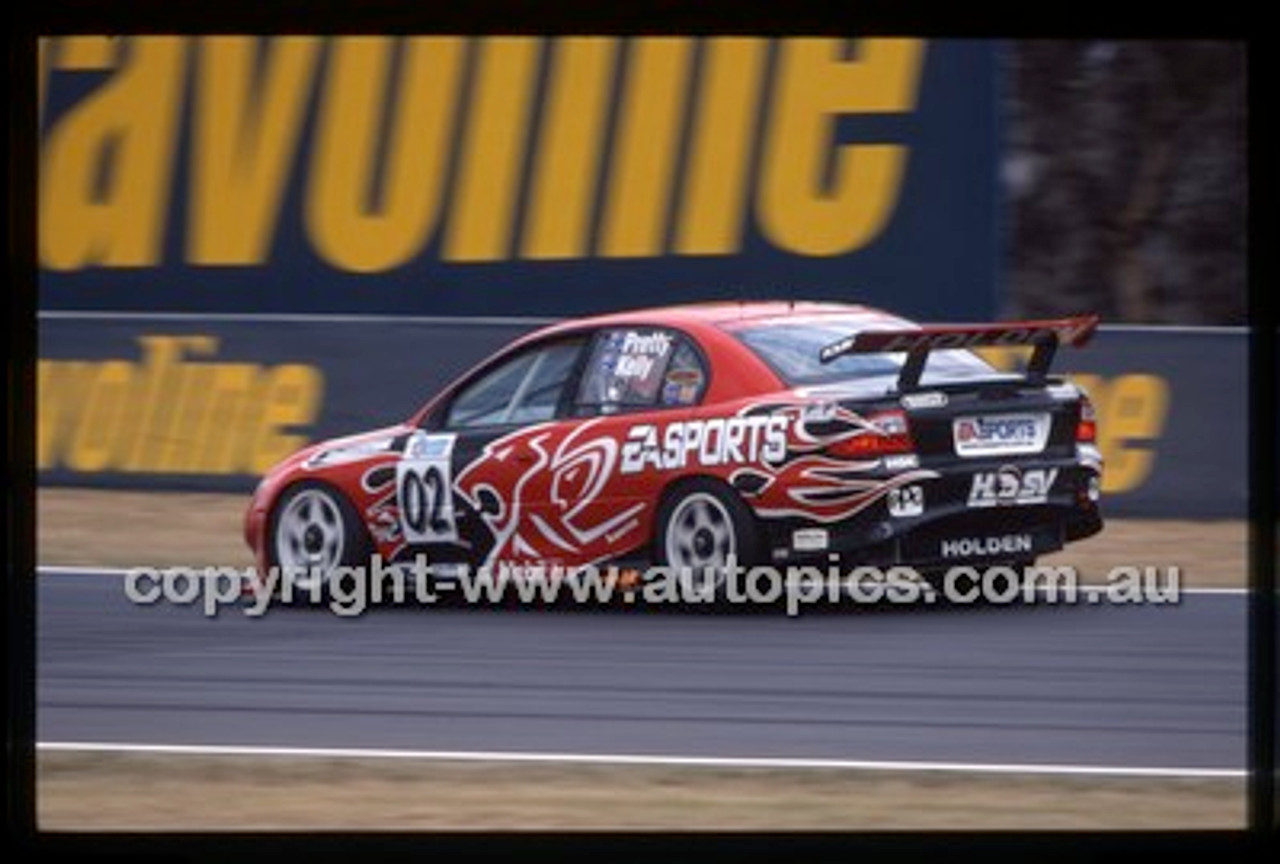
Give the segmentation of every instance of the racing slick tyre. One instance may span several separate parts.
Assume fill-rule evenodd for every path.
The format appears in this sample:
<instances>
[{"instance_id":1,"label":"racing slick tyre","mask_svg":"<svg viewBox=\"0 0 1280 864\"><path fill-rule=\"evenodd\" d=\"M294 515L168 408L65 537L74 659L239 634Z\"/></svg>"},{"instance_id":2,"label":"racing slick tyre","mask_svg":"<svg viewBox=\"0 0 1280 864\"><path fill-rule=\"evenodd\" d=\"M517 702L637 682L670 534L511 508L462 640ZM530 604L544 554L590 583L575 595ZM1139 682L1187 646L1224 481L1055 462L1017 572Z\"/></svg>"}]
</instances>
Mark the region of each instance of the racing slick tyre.
<instances>
[{"instance_id":1,"label":"racing slick tyre","mask_svg":"<svg viewBox=\"0 0 1280 864\"><path fill-rule=\"evenodd\" d=\"M743 571L760 562L762 546L760 532L753 515L738 495L721 483L705 478L694 478L679 483L667 492L657 515L655 546L657 563L669 567L680 588L680 596L688 601L713 603L725 598L726 566L732 558Z\"/></svg>"},{"instance_id":2,"label":"racing slick tyre","mask_svg":"<svg viewBox=\"0 0 1280 864\"><path fill-rule=\"evenodd\" d=\"M330 596L336 568L344 566L362 568L356 571L356 578L367 578L371 545L369 536L350 501L331 485L307 480L289 488L273 508L268 527L268 544L269 563L279 568L278 597L286 606L322 602Z\"/></svg>"}]
</instances>

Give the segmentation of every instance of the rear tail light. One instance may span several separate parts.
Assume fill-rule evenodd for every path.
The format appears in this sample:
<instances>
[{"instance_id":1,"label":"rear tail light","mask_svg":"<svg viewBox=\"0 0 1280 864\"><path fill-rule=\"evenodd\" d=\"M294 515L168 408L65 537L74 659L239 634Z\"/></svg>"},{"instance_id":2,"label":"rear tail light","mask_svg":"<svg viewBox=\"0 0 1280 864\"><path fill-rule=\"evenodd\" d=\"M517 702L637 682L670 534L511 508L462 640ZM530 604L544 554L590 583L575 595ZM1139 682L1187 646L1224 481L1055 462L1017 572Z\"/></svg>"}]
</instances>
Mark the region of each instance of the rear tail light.
<instances>
[{"instance_id":1,"label":"rear tail light","mask_svg":"<svg viewBox=\"0 0 1280 864\"><path fill-rule=\"evenodd\" d=\"M1097 435L1097 425L1095 409L1088 397L1082 395L1080 403L1080 413L1076 431L1076 439L1078 443L1095 443Z\"/></svg>"},{"instance_id":2,"label":"rear tail light","mask_svg":"<svg viewBox=\"0 0 1280 864\"><path fill-rule=\"evenodd\" d=\"M833 455L849 458L861 458L874 457L886 454L894 454L911 452L915 449L905 412L895 410L876 413L866 418L874 429L828 445L827 451Z\"/></svg>"}]
</instances>

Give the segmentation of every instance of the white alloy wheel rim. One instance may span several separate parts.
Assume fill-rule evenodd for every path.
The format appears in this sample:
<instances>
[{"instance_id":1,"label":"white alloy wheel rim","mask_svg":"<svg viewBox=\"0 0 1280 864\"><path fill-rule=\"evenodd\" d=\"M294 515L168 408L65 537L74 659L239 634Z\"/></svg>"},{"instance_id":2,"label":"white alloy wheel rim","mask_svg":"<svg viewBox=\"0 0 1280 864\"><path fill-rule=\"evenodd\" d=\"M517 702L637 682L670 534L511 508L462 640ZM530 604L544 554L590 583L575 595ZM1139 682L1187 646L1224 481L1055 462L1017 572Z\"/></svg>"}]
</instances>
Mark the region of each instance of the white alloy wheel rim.
<instances>
[{"instance_id":1,"label":"white alloy wheel rim","mask_svg":"<svg viewBox=\"0 0 1280 864\"><path fill-rule=\"evenodd\" d=\"M275 548L282 580L287 580L295 591L307 591L313 588L317 579L323 584L342 560L344 548L342 516L337 502L330 493L316 489L306 489L294 496L288 503L277 521Z\"/></svg>"},{"instance_id":2,"label":"white alloy wheel rim","mask_svg":"<svg viewBox=\"0 0 1280 864\"><path fill-rule=\"evenodd\" d=\"M735 532L731 515L722 501L709 493L699 492L686 497L675 507L668 522L664 543L667 562L691 592L699 596L705 596L716 589L724 578L724 568L730 556L737 556Z\"/></svg>"}]
</instances>

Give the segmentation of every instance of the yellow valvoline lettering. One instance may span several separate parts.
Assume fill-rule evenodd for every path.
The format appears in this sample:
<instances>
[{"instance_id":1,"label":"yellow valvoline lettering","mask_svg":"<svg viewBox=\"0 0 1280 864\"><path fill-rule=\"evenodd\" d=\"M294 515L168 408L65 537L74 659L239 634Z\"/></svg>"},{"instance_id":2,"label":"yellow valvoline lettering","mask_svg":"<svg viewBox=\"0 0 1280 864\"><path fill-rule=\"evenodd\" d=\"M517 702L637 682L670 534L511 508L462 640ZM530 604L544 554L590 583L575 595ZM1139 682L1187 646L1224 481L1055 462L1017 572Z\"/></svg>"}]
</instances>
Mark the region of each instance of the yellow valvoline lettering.
<instances>
[{"instance_id":1,"label":"yellow valvoline lettering","mask_svg":"<svg viewBox=\"0 0 1280 864\"><path fill-rule=\"evenodd\" d=\"M268 371L265 397L262 402L262 412L255 427L249 459L252 473L262 473L281 460L307 443L306 435L286 434L285 430L298 430L313 422L321 406L324 382L319 370L311 366L300 364L286 364L275 367Z\"/></svg>"},{"instance_id":2,"label":"yellow valvoline lettering","mask_svg":"<svg viewBox=\"0 0 1280 864\"><path fill-rule=\"evenodd\" d=\"M748 175L767 46L764 39L727 37L708 40L704 45L702 81L696 106L692 141L681 206L678 210L675 249L678 254L695 255L733 254L741 248Z\"/></svg>"},{"instance_id":3,"label":"yellow valvoline lettering","mask_svg":"<svg viewBox=\"0 0 1280 864\"><path fill-rule=\"evenodd\" d=\"M460 154L461 162L453 205L445 230L442 258L451 261L494 261L509 258L516 202L540 53L540 40L526 37L489 37L480 41L477 71Z\"/></svg>"},{"instance_id":4,"label":"yellow valvoline lettering","mask_svg":"<svg viewBox=\"0 0 1280 864\"><path fill-rule=\"evenodd\" d=\"M40 106L61 75L106 71L104 80L56 118L42 144L38 233L42 265L51 270L158 266L169 247L194 266L270 266L280 250L279 229L299 223L317 258L344 272L381 273L412 263L439 237L441 261L456 262L734 254L752 218L765 238L792 254L845 255L871 243L888 222L900 197L908 150L901 143L836 140L841 115L912 112L917 101L925 45L913 39L861 39L850 59L837 39L791 39L778 42L775 80L764 86L771 44L763 38L634 38L624 44L616 38L438 37L97 37L40 39ZM185 190L183 236L166 238L174 189ZM174 174L178 142L189 141L180 177ZM302 213L284 218L282 207L298 198ZM756 132L764 104L771 106L761 137ZM538 101L544 53L551 65Z\"/></svg>"},{"instance_id":5,"label":"yellow valvoline lettering","mask_svg":"<svg viewBox=\"0 0 1280 864\"><path fill-rule=\"evenodd\" d=\"M830 184L824 178L830 155L837 116L850 113L902 113L915 109L924 54L923 41L914 39L860 39L857 58L849 62L840 58L840 40L801 38L782 40L772 110L765 137L763 166L757 213L762 230L775 244L798 254L814 256L842 255L865 246L884 228L898 200L908 149L896 144L850 144L837 147Z\"/></svg>"},{"instance_id":6,"label":"yellow valvoline lettering","mask_svg":"<svg viewBox=\"0 0 1280 864\"><path fill-rule=\"evenodd\" d=\"M217 351L217 339L202 335L186 336L144 336L137 339L143 350L143 361L132 397L140 423L140 432L135 436L128 458L120 464L123 471L153 471L159 469L160 459L171 440L168 428L172 421L171 407L180 384L183 370L181 363L183 356L211 356Z\"/></svg>"},{"instance_id":7,"label":"yellow valvoline lettering","mask_svg":"<svg viewBox=\"0 0 1280 864\"><path fill-rule=\"evenodd\" d=\"M215 371L208 363L183 364L171 406L172 416L168 428L168 436L159 449L157 471L161 473L189 473L198 465L203 454L199 451L200 441L200 429L208 404L207 395L211 392L212 376Z\"/></svg>"},{"instance_id":8,"label":"yellow valvoline lettering","mask_svg":"<svg viewBox=\"0 0 1280 864\"><path fill-rule=\"evenodd\" d=\"M1162 434L1169 404L1169 385L1162 377L1148 374L1127 374L1108 382L1098 376L1086 375L1072 376L1073 380L1089 392L1098 412L1098 444L1106 463L1102 488L1104 492L1126 492L1137 488L1148 478L1155 462L1155 443Z\"/></svg>"},{"instance_id":9,"label":"yellow valvoline lettering","mask_svg":"<svg viewBox=\"0 0 1280 864\"><path fill-rule=\"evenodd\" d=\"M68 449L82 411L98 373L97 364L86 361L42 361L37 362L37 469L42 470L55 467L62 453Z\"/></svg>"},{"instance_id":10,"label":"yellow valvoline lettering","mask_svg":"<svg viewBox=\"0 0 1280 864\"><path fill-rule=\"evenodd\" d=\"M644 38L631 42L603 217L599 253L605 257L642 257L659 255L663 251L674 169L678 152L692 53L692 40L681 38Z\"/></svg>"},{"instance_id":11,"label":"yellow valvoline lettering","mask_svg":"<svg viewBox=\"0 0 1280 864\"><path fill-rule=\"evenodd\" d=\"M119 267L155 266L161 259L181 93L184 80L185 43L182 38L153 36L129 40L124 62L107 81L63 115L44 141L40 164L38 228L41 264L52 270L75 270L92 265ZM114 62L115 41L94 37L75 37L59 40L56 61L61 68L83 69L87 60Z\"/></svg>"},{"instance_id":12,"label":"yellow valvoline lettering","mask_svg":"<svg viewBox=\"0 0 1280 864\"><path fill-rule=\"evenodd\" d=\"M255 74L258 40L254 38L221 36L200 39L193 111L191 188L189 193L188 260L197 265L258 265L266 262L272 245L285 185L296 155L302 122L321 42L315 37L280 37L269 40L261 73Z\"/></svg>"},{"instance_id":13,"label":"yellow valvoline lettering","mask_svg":"<svg viewBox=\"0 0 1280 864\"><path fill-rule=\"evenodd\" d=\"M587 253L593 202L599 168L617 41L611 38L577 37L557 40L551 67L549 92L544 103L532 174L531 196L524 230L522 257L533 259L581 258Z\"/></svg>"},{"instance_id":14,"label":"yellow valvoline lettering","mask_svg":"<svg viewBox=\"0 0 1280 864\"><path fill-rule=\"evenodd\" d=\"M56 45L56 62L59 69L67 71L83 72L108 70L114 67L124 42L121 38L108 36L75 36L58 39Z\"/></svg>"},{"instance_id":15,"label":"yellow valvoline lettering","mask_svg":"<svg viewBox=\"0 0 1280 864\"><path fill-rule=\"evenodd\" d=\"M110 361L99 365L92 389L89 393L66 459L68 467L75 471L92 472L101 471L111 464L115 455L115 444L123 422L127 421L129 414L128 398L133 379L134 365L126 361Z\"/></svg>"},{"instance_id":16,"label":"yellow valvoline lettering","mask_svg":"<svg viewBox=\"0 0 1280 864\"><path fill-rule=\"evenodd\" d=\"M296 364L267 367L251 363L192 362L194 358L216 354L218 339L203 335L140 337L142 363L115 359L100 362L53 360L39 360L37 373L38 433L38 465L41 471L61 467L88 473L115 471L134 473L258 474L307 442L303 430L315 421L321 405L323 374L314 367Z\"/></svg>"},{"instance_id":17,"label":"yellow valvoline lettering","mask_svg":"<svg viewBox=\"0 0 1280 864\"><path fill-rule=\"evenodd\" d=\"M213 364L207 369L210 379L199 424L195 426L195 441L191 451L194 456L188 470L192 473L211 474L231 473L239 466L247 466L255 417L263 389L259 367L254 364Z\"/></svg>"},{"instance_id":18,"label":"yellow valvoline lettering","mask_svg":"<svg viewBox=\"0 0 1280 864\"><path fill-rule=\"evenodd\" d=\"M1026 362L1030 354L1030 349L1017 347L987 346L981 346L971 349L999 371L1013 372L1025 369Z\"/></svg>"},{"instance_id":19,"label":"yellow valvoline lettering","mask_svg":"<svg viewBox=\"0 0 1280 864\"><path fill-rule=\"evenodd\" d=\"M425 37L404 40L402 66L395 104L390 103L388 81L394 41L383 37L351 37L336 41L319 114L316 145L306 204L306 223L318 254L342 270L372 273L404 265L422 251L438 221L464 55L464 41L454 37ZM385 157L379 145L380 129L388 128ZM386 111L392 111L390 124L382 123Z\"/></svg>"}]
</instances>

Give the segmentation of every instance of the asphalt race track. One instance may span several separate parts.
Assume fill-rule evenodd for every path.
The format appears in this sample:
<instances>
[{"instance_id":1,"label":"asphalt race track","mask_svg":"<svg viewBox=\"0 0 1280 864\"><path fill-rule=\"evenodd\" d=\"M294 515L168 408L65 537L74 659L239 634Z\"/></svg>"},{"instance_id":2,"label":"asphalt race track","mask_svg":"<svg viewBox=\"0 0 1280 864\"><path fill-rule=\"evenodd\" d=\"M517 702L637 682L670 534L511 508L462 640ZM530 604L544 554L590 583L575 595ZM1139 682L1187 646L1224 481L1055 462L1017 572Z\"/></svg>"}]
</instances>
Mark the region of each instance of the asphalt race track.
<instances>
[{"instance_id":1,"label":"asphalt race track","mask_svg":"<svg viewBox=\"0 0 1280 864\"><path fill-rule=\"evenodd\" d=\"M197 607L135 606L126 598L119 575L42 575L37 578L37 738L42 742L100 742L798 758L1241 769L1246 765L1246 597L1241 594L1186 594L1176 606L1095 605L810 610L795 619L778 612L385 608L343 620L324 610L273 610L254 620L232 607L210 620Z\"/></svg>"}]
</instances>

